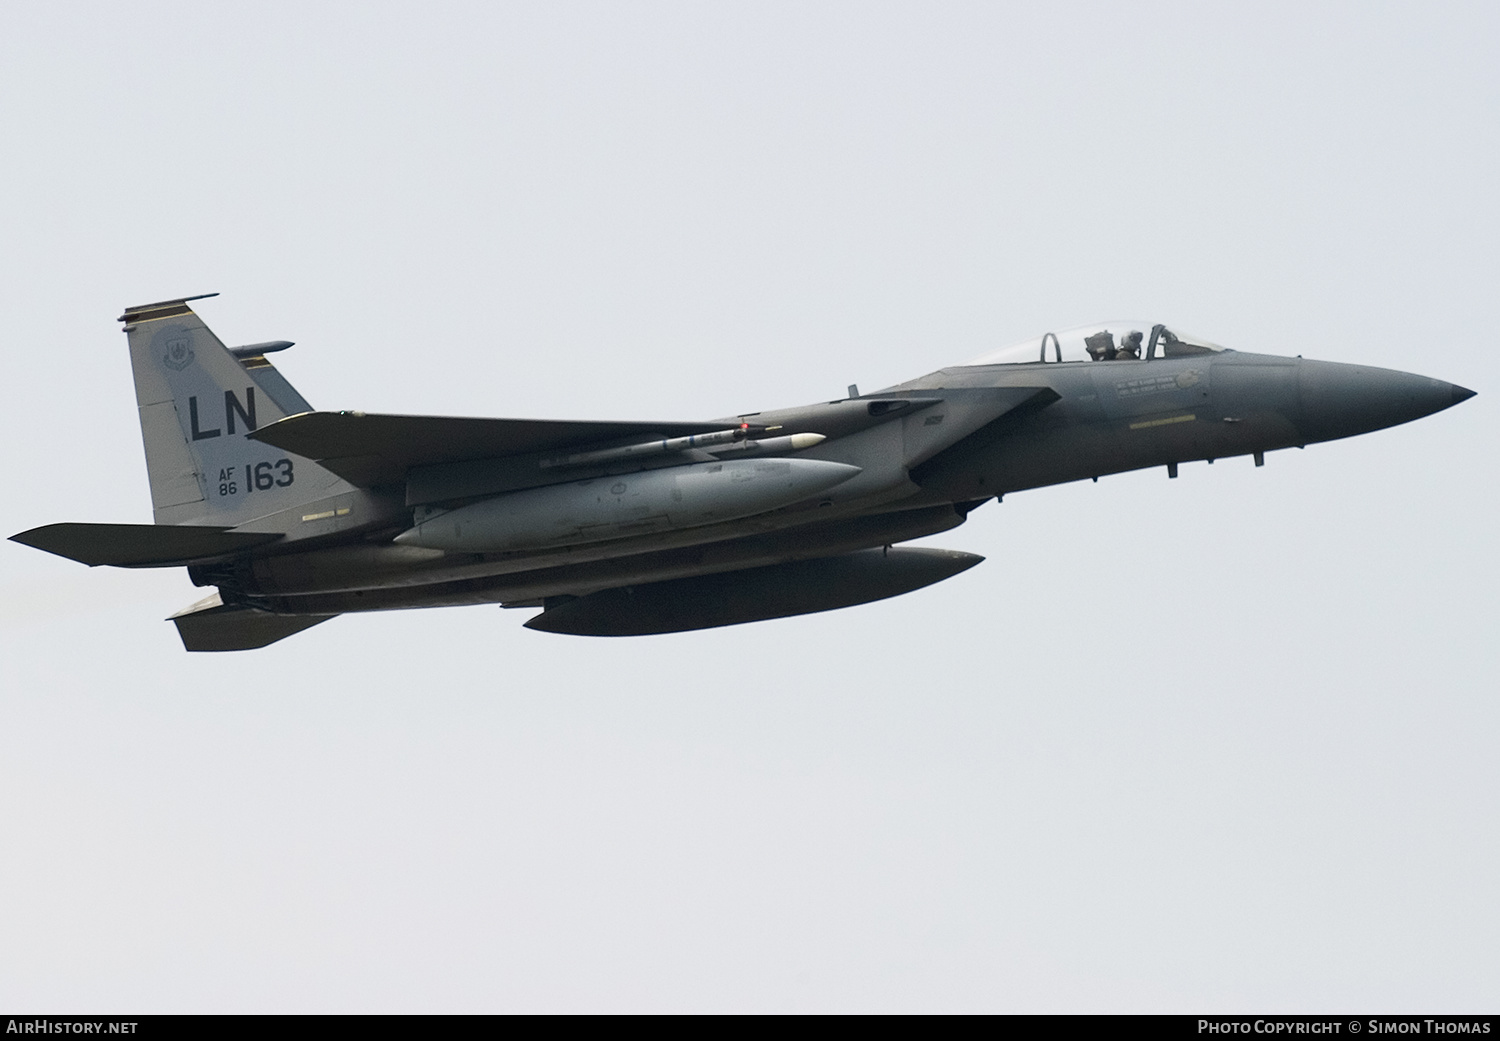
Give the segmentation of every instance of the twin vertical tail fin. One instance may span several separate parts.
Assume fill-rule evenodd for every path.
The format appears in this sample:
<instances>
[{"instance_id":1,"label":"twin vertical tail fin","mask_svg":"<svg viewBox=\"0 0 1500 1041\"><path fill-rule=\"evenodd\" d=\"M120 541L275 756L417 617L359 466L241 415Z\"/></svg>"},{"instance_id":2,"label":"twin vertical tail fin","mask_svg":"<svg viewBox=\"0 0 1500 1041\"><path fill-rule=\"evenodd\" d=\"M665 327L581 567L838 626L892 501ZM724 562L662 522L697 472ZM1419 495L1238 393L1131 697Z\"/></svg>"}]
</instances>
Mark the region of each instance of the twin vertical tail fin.
<instances>
[{"instance_id":1,"label":"twin vertical tail fin","mask_svg":"<svg viewBox=\"0 0 1500 1041\"><path fill-rule=\"evenodd\" d=\"M350 489L345 482L313 463L247 439L248 432L285 417L312 409L266 359L265 353L291 346L283 341L228 349L188 306L198 296L127 308L120 319L127 333L156 524L237 525L314 498Z\"/></svg>"}]
</instances>

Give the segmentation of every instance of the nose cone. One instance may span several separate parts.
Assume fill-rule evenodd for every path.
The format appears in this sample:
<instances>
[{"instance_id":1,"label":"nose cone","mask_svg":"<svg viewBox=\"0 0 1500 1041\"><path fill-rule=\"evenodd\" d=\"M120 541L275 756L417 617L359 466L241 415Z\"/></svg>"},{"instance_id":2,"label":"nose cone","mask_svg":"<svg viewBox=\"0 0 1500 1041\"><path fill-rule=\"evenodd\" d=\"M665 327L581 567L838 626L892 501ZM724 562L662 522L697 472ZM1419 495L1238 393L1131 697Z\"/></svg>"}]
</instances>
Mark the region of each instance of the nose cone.
<instances>
[{"instance_id":1,"label":"nose cone","mask_svg":"<svg viewBox=\"0 0 1500 1041\"><path fill-rule=\"evenodd\" d=\"M1307 443L1348 437L1404 423L1433 414L1474 396L1475 392L1443 381L1393 370L1337 363L1303 360L1299 364L1300 416L1297 425Z\"/></svg>"}]
</instances>

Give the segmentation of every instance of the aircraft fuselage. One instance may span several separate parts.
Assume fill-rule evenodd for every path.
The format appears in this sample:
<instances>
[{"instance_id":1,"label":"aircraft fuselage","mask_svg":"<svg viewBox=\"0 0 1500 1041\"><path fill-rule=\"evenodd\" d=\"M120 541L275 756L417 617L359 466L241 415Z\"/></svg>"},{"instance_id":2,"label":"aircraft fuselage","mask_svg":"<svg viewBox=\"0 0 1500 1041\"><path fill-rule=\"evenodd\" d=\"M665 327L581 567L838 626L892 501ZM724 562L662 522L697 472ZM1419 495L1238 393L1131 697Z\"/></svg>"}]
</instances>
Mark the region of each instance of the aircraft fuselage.
<instances>
[{"instance_id":1,"label":"aircraft fuselage","mask_svg":"<svg viewBox=\"0 0 1500 1041\"><path fill-rule=\"evenodd\" d=\"M240 589L278 609L325 613L484 603L533 604L633 583L703 575L892 544L954 528L981 502L1014 492L1142 469L1264 453L1357 434L1425 416L1466 398L1469 392L1438 380L1383 369L1237 352L1198 357L954 367L860 398L727 418L829 434L826 442L797 456L857 466L861 474L815 499L720 524L521 552L414 552L399 545L340 547L267 555L239 573ZM1057 395L982 422L1000 395L1041 390ZM946 445L938 432L951 420L974 428ZM221 569L204 569L204 583L225 577ZM386 507L405 525L405 507Z\"/></svg>"}]
</instances>

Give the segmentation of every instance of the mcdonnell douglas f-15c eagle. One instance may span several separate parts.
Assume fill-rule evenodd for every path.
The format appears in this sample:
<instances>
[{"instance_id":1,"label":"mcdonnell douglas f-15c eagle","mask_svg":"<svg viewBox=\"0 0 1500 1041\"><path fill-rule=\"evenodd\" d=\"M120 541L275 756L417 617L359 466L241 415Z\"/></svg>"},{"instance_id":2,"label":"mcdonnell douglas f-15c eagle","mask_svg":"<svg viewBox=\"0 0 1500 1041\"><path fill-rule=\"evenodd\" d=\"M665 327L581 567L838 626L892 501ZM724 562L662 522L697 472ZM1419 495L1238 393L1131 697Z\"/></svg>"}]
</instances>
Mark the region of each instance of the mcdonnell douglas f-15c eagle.
<instances>
[{"instance_id":1,"label":"mcdonnell douglas f-15c eagle","mask_svg":"<svg viewBox=\"0 0 1500 1041\"><path fill-rule=\"evenodd\" d=\"M91 565L187 568L193 582L219 591L172 617L188 651L260 648L342 613L485 603L540 609L526 627L558 633L612 637L686 631L852 606L916 590L964 571L984 559L964 552L894 546L959 526L974 507L1009 492L1144 468L1247 455L1352 436L1427 416L1473 396L1465 387L1396 371L1227 350L1162 324L1120 322L1045 336L872 394L703 422L616 422L454 418L314 411L266 358L288 341L227 348L188 306L193 297L128 308L124 314L154 510L154 525L57 523L12 536L16 541Z\"/></svg>"}]
</instances>

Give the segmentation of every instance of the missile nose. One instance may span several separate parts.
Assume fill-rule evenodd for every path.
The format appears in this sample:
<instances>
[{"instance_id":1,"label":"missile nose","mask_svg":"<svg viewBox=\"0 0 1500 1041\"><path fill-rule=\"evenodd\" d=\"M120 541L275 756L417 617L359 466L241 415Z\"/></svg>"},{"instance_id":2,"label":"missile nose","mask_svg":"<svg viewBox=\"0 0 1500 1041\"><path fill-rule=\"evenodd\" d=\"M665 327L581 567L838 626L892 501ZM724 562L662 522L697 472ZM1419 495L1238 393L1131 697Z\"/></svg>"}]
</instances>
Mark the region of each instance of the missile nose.
<instances>
[{"instance_id":1,"label":"missile nose","mask_svg":"<svg viewBox=\"0 0 1500 1041\"><path fill-rule=\"evenodd\" d=\"M1473 396L1473 391L1436 379L1403 372L1358 365L1302 360L1298 368L1301 402L1299 428L1308 443L1348 437L1404 423L1439 412Z\"/></svg>"}]
</instances>

